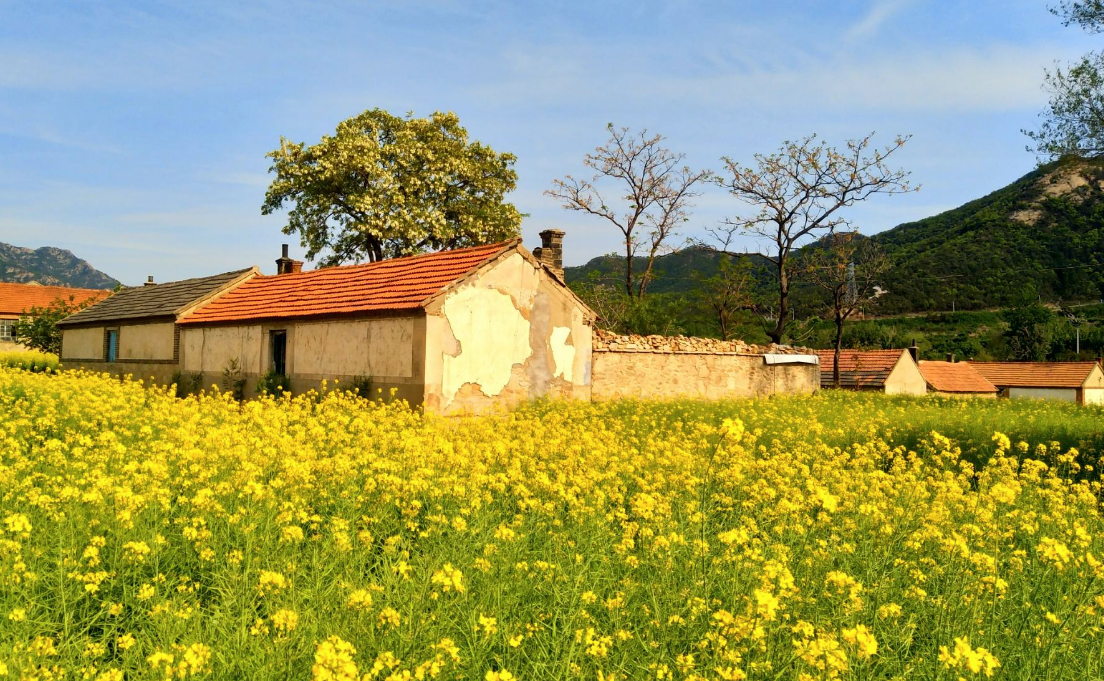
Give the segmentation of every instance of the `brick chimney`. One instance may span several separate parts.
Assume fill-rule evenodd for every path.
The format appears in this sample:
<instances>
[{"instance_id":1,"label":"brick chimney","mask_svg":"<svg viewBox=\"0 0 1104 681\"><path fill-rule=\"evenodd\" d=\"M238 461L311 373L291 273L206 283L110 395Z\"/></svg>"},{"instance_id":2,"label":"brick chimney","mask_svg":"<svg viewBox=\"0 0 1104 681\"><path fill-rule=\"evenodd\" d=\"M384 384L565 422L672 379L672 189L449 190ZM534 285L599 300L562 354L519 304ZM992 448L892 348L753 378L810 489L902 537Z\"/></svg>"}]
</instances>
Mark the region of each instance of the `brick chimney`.
<instances>
[{"instance_id":1,"label":"brick chimney","mask_svg":"<svg viewBox=\"0 0 1104 681\"><path fill-rule=\"evenodd\" d=\"M558 275L562 279L564 275L562 251L563 231L554 229L547 229L539 233L542 241L542 246L533 250L533 254L547 267Z\"/></svg>"},{"instance_id":2,"label":"brick chimney","mask_svg":"<svg viewBox=\"0 0 1104 681\"><path fill-rule=\"evenodd\" d=\"M947 353L946 358L947 356L947 362L950 363L954 363L955 361L955 353Z\"/></svg>"},{"instance_id":3,"label":"brick chimney","mask_svg":"<svg viewBox=\"0 0 1104 681\"><path fill-rule=\"evenodd\" d=\"M299 261L291 259L288 254L289 250L288 244L282 244L282 256L275 261L277 265L277 274L281 275L301 272L303 261Z\"/></svg>"},{"instance_id":4,"label":"brick chimney","mask_svg":"<svg viewBox=\"0 0 1104 681\"><path fill-rule=\"evenodd\" d=\"M915 340L913 340L911 345L908 350L914 362L919 362L919 349Z\"/></svg>"},{"instance_id":5,"label":"brick chimney","mask_svg":"<svg viewBox=\"0 0 1104 681\"><path fill-rule=\"evenodd\" d=\"M143 285L144 286L153 286L157 284L155 284L153 275L148 275L147 280Z\"/></svg>"}]
</instances>

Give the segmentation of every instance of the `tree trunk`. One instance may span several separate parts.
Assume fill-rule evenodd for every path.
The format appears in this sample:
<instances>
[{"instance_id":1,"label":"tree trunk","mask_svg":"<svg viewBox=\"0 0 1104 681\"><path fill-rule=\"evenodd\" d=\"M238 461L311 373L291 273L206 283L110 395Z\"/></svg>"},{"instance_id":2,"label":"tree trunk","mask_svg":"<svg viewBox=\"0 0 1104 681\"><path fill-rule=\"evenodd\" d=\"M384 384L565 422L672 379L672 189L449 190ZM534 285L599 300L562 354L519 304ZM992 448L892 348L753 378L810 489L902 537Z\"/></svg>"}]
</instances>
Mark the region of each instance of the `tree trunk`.
<instances>
[{"instance_id":1,"label":"tree trunk","mask_svg":"<svg viewBox=\"0 0 1104 681\"><path fill-rule=\"evenodd\" d=\"M789 285L788 274L786 270L785 260L781 259L778 266L779 274L779 309L776 324L774 330L768 331L768 335L772 341L777 344L781 344L784 333L786 314L788 310L788 293Z\"/></svg>"},{"instance_id":2,"label":"tree trunk","mask_svg":"<svg viewBox=\"0 0 1104 681\"><path fill-rule=\"evenodd\" d=\"M629 297L633 297L633 254L630 237L626 237L626 263L625 282L626 292Z\"/></svg>"},{"instance_id":3,"label":"tree trunk","mask_svg":"<svg viewBox=\"0 0 1104 681\"><path fill-rule=\"evenodd\" d=\"M844 321L843 317L837 313L835 316L836 324L836 335L834 349L833 386L837 389L841 387L840 366L840 360L842 344L842 337Z\"/></svg>"}]
</instances>

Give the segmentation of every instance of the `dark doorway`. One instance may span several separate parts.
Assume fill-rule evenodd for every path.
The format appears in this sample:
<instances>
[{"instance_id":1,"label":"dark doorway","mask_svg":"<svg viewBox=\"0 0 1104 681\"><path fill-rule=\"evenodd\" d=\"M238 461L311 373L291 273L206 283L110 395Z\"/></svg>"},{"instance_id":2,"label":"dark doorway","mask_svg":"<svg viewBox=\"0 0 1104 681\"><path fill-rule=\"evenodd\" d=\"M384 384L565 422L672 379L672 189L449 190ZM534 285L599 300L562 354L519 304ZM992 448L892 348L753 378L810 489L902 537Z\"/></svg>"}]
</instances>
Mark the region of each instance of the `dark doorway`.
<instances>
[{"instance_id":1,"label":"dark doorway","mask_svg":"<svg viewBox=\"0 0 1104 681\"><path fill-rule=\"evenodd\" d=\"M270 331L271 347L272 369L276 374L285 375L286 371L287 331Z\"/></svg>"}]
</instances>

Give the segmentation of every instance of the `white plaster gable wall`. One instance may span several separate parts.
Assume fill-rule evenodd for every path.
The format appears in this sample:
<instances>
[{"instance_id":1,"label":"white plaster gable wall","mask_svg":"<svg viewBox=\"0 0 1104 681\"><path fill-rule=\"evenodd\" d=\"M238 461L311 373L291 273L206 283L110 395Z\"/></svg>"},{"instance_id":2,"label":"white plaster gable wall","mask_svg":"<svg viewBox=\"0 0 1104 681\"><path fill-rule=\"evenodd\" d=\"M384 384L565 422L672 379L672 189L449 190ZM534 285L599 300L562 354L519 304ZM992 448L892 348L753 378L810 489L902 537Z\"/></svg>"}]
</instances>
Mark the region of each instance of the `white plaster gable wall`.
<instances>
[{"instance_id":1,"label":"white plaster gable wall","mask_svg":"<svg viewBox=\"0 0 1104 681\"><path fill-rule=\"evenodd\" d=\"M550 339L554 365L553 377L560 377L572 381L573 368L575 355L575 347L570 343L571 327L553 327Z\"/></svg>"},{"instance_id":2,"label":"white plaster gable wall","mask_svg":"<svg viewBox=\"0 0 1104 681\"><path fill-rule=\"evenodd\" d=\"M451 403L462 386L468 383L476 384L486 396L499 395L510 381L514 364L524 364L531 354L529 339L530 323L515 306L512 296L495 289L466 286L449 295L440 308L456 342L455 346L443 356L442 388L443 408Z\"/></svg>"}]
</instances>

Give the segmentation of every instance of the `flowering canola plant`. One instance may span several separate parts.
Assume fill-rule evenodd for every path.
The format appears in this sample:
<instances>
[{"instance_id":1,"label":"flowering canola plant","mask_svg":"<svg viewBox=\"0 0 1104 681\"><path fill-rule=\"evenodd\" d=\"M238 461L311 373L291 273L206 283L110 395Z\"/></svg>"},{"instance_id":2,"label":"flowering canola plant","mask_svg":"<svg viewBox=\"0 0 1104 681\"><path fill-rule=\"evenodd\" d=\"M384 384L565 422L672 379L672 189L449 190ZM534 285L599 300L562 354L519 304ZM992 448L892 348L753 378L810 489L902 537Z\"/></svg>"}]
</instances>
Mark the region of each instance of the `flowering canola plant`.
<instances>
[{"instance_id":1,"label":"flowering canola plant","mask_svg":"<svg viewBox=\"0 0 1104 681\"><path fill-rule=\"evenodd\" d=\"M1104 549L1099 473L1075 448L1015 441L997 431L966 443L929 430L914 441L901 427L913 403L866 395L825 395L710 404L685 402L537 403L494 416L445 419L339 392L238 402L217 393L177 399L169 391L79 372L43 375L0 369L0 679L302 679L356 681L418 679L649 679L1098 678L1103 675ZM945 401L918 405L936 427L981 418L1023 422L1020 405ZM1065 413L1041 404L1030 408L1041 420Z\"/></svg>"}]
</instances>

